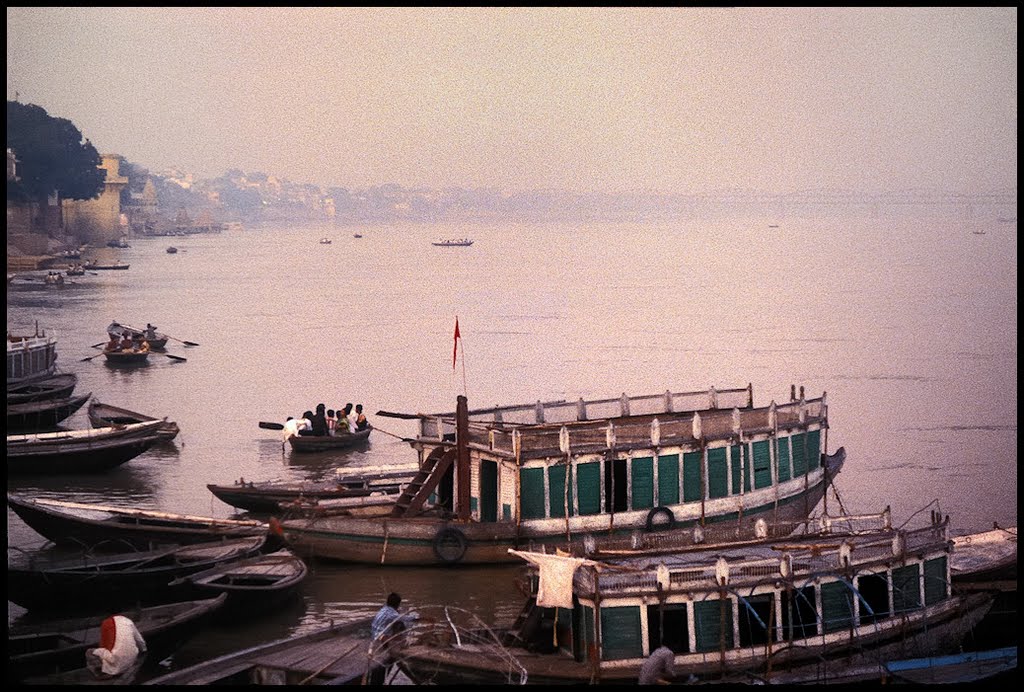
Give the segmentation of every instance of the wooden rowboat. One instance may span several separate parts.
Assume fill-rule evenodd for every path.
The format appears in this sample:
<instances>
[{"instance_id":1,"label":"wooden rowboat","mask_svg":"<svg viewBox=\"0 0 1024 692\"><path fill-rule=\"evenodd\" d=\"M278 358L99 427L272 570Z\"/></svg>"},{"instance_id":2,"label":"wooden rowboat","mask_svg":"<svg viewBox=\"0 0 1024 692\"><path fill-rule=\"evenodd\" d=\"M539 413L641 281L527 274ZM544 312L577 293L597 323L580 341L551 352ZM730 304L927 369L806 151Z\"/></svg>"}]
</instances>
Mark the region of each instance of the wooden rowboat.
<instances>
[{"instance_id":1,"label":"wooden rowboat","mask_svg":"<svg viewBox=\"0 0 1024 692\"><path fill-rule=\"evenodd\" d=\"M172 580L229 562L251 557L259 553L266 543L265 535L245 538L170 547L147 551L132 551L107 554L79 551L70 556L62 551L13 554L9 548L7 584L8 600L32 611L59 609L63 611L78 611L85 607L90 609L105 608L111 611L140 603L162 603L191 597L185 590L176 591L169 586ZM198 598L211 598L219 594L203 594Z\"/></svg>"},{"instance_id":2,"label":"wooden rowboat","mask_svg":"<svg viewBox=\"0 0 1024 692\"><path fill-rule=\"evenodd\" d=\"M150 416L107 404L103 404L94 399L89 404L87 412L90 423L94 428L100 428L161 420ZM178 425L165 417L161 421L162 425L158 427L161 439L172 440L177 436L180 430Z\"/></svg>"},{"instance_id":3,"label":"wooden rowboat","mask_svg":"<svg viewBox=\"0 0 1024 692\"><path fill-rule=\"evenodd\" d=\"M108 551L123 550L126 545L148 550L155 546L173 544L190 544L214 540L267 535L270 525L261 521L224 519L175 514L149 510L89 504L40 498L34 498L7 493L8 506L33 530L56 544L80 548L84 546Z\"/></svg>"},{"instance_id":4,"label":"wooden rowboat","mask_svg":"<svg viewBox=\"0 0 1024 692\"><path fill-rule=\"evenodd\" d=\"M390 472L342 477L332 481L278 481L246 482L243 478L230 485L207 484L207 488L220 500L234 507L252 512L278 512L283 504L290 504L301 500L313 502L368 496L372 494L397 492L401 485L409 481L416 471L411 471Z\"/></svg>"},{"instance_id":5,"label":"wooden rowboat","mask_svg":"<svg viewBox=\"0 0 1024 692\"><path fill-rule=\"evenodd\" d=\"M54 399L47 399L17 403L7 403L7 431L24 432L45 430L55 428L60 422L68 418L80 409L91 396L91 392L83 396Z\"/></svg>"},{"instance_id":6,"label":"wooden rowboat","mask_svg":"<svg viewBox=\"0 0 1024 692\"><path fill-rule=\"evenodd\" d=\"M57 375L50 377L9 386L7 390L7 404L23 403L33 401L50 400L70 397L77 384L77 375L71 373Z\"/></svg>"},{"instance_id":7,"label":"wooden rowboat","mask_svg":"<svg viewBox=\"0 0 1024 692\"><path fill-rule=\"evenodd\" d=\"M266 684L280 684L287 685L337 683L358 684L366 671L368 646L370 642L370 619L361 619L355 621L335 624L310 632L284 638L215 658L147 681L147 685L248 685L262 680Z\"/></svg>"},{"instance_id":8,"label":"wooden rowboat","mask_svg":"<svg viewBox=\"0 0 1024 692\"><path fill-rule=\"evenodd\" d=\"M246 616L264 613L297 594L299 587L308 575L308 568L303 560L286 549L276 552L218 564L207 569L181 576L170 582L169 587L187 587L193 598L211 598L225 593L228 597L222 616Z\"/></svg>"},{"instance_id":9,"label":"wooden rowboat","mask_svg":"<svg viewBox=\"0 0 1024 692\"><path fill-rule=\"evenodd\" d=\"M105 471L121 465L143 453L159 440L161 421L153 421L123 426L32 434L7 435L7 473L41 474L50 473L83 473Z\"/></svg>"},{"instance_id":10,"label":"wooden rowboat","mask_svg":"<svg viewBox=\"0 0 1024 692\"><path fill-rule=\"evenodd\" d=\"M332 436L326 435L301 435L288 438L289 443L294 452L318 452L350 448L367 442L373 428L370 426L364 430L353 433L343 433Z\"/></svg>"},{"instance_id":11,"label":"wooden rowboat","mask_svg":"<svg viewBox=\"0 0 1024 692\"><path fill-rule=\"evenodd\" d=\"M114 365L138 365L147 363L150 350L110 350L104 349L103 354L109 364Z\"/></svg>"},{"instance_id":12,"label":"wooden rowboat","mask_svg":"<svg viewBox=\"0 0 1024 692\"><path fill-rule=\"evenodd\" d=\"M47 675L84 668L86 650L99 646L101 623L111 614L105 612L101 615L23 624L16 623L8 629L8 680L14 679L20 682L31 676ZM210 618L225 602L227 597L223 595L213 599L175 603L124 611L124 615L133 621L147 643L146 662L155 665L172 653L207 624Z\"/></svg>"},{"instance_id":13,"label":"wooden rowboat","mask_svg":"<svg viewBox=\"0 0 1024 692\"><path fill-rule=\"evenodd\" d=\"M954 550L951 557L950 570L954 585L969 583L998 582L1000 581L1015 582L1017 578L1017 527L1005 528L997 527L986 532L953 537Z\"/></svg>"}]
</instances>

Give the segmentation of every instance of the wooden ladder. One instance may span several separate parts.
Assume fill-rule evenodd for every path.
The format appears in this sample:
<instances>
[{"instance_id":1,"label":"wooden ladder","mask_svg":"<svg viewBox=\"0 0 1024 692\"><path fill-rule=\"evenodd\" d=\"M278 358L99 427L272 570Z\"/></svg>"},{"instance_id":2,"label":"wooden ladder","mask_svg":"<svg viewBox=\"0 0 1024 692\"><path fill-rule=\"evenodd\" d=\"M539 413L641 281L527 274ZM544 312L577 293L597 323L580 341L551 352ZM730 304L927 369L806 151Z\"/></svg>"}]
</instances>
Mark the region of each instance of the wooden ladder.
<instances>
[{"instance_id":1,"label":"wooden ladder","mask_svg":"<svg viewBox=\"0 0 1024 692\"><path fill-rule=\"evenodd\" d=\"M420 469L406 486L396 501L391 513L391 517L412 516L419 513L428 497L437 487L441 479L454 462L457 456L457 451L455 447L445 450L442 446L433 450L424 461Z\"/></svg>"}]
</instances>

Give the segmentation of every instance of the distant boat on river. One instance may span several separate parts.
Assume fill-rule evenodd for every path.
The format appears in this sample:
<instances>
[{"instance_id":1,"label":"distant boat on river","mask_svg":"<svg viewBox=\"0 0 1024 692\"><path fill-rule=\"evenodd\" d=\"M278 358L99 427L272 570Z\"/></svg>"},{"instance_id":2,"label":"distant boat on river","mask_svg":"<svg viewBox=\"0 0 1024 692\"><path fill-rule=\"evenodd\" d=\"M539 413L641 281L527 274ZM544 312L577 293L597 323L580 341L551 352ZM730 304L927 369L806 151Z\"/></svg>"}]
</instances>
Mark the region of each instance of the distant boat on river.
<instances>
[{"instance_id":1,"label":"distant boat on river","mask_svg":"<svg viewBox=\"0 0 1024 692\"><path fill-rule=\"evenodd\" d=\"M471 246L474 242L472 239L440 239L432 242L433 246L450 247Z\"/></svg>"}]
</instances>

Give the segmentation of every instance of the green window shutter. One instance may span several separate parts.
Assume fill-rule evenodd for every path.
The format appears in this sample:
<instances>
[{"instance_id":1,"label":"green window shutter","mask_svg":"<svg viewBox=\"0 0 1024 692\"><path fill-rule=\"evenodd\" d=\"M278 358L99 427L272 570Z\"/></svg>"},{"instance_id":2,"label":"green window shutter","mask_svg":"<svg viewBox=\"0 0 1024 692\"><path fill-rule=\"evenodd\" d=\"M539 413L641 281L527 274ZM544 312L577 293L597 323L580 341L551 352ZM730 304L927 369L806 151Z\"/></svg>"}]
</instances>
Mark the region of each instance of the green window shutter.
<instances>
[{"instance_id":1,"label":"green window shutter","mask_svg":"<svg viewBox=\"0 0 1024 692\"><path fill-rule=\"evenodd\" d=\"M730 450L731 489L733 494L740 494L740 487L742 468L742 454L740 445L733 445Z\"/></svg>"},{"instance_id":2,"label":"green window shutter","mask_svg":"<svg viewBox=\"0 0 1024 692\"><path fill-rule=\"evenodd\" d=\"M758 489L771 486L772 481L771 477L770 458L770 451L769 442L766 440L753 443L753 465L754 487Z\"/></svg>"},{"instance_id":3,"label":"green window shutter","mask_svg":"<svg viewBox=\"0 0 1024 692\"><path fill-rule=\"evenodd\" d=\"M778 477L780 483L791 479L790 453L789 437L783 437L776 440L777 449Z\"/></svg>"},{"instance_id":4,"label":"green window shutter","mask_svg":"<svg viewBox=\"0 0 1024 692\"><path fill-rule=\"evenodd\" d=\"M566 465L548 467L548 475L550 494L550 518L560 518L565 516L566 501L568 505L569 516L574 516L574 504L572 492L571 466L569 473L569 486L568 495L566 499Z\"/></svg>"},{"instance_id":5,"label":"green window shutter","mask_svg":"<svg viewBox=\"0 0 1024 692\"><path fill-rule=\"evenodd\" d=\"M544 474L544 468L525 468L520 470L520 495L521 515L523 519L537 519L545 517Z\"/></svg>"},{"instance_id":6,"label":"green window shutter","mask_svg":"<svg viewBox=\"0 0 1024 692\"><path fill-rule=\"evenodd\" d=\"M820 447L821 437L821 430L815 430L807 432L807 451L809 468L812 470L819 468L821 464L821 451Z\"/></svg>"},{"instance_id":7,"label":"green window shutter","mask_svg":"<svg viewBox=\"0 0 1024 692\"><path fill-rule=\"evenodd\" d=\"M654 506L654 486L653 457L640 457L631 459L632 509L648 509Z\"/></svg>"},{"instance_id":8,"label":"green window shutter","mask_svg":"<svg viewBox=\"0 0 1024 692\"><path fill-rule=\"evenodd\" d=\"M578 630L580 639L579 638L576 656L576 660L581 661L587 661L591 660L590 651L592 647L596 645L596 637L594 613L593 607L577 604L575 611L580 623Z\"/></svg>"},{"instance_id":9,"label":"green window shutter","mask_svg":"<svg viewBox=\"0 0 1024 692\"><path fill-rule=\"evenodd\" d=\"M722 645L721 636L725 635L725 648L730 650L733 646L733 630L732 601L725 598L723 607L723 601L717 599L694 602L694 624L697 652L719 651Z\"/></svg>"},{"instance_id":10,"label":"green window shutter","mask_svg":"<svg viewBox=\"0 0 1024 692\"><path fill-rule=\"evenodd\" d=\"M826 632L848 629L851 625L853 618L853 605L852 600L855 596L853 592L845 583L836 581L821 584L822 613L823 627Z\"/></svg>"},{"instance_id":11,"label":"green window shutter","mask_svg":"<svg viewBox=\"0 0 1024 692\"><path fill-rule=\"evenodd\" d=\"M512 520L512 506L506 503L502 503L502 520Z\"/></svg>"},{"instance_id":12,"label":"green window shutter","mask_svg":"<svg viewBox=\"0 0 1024 692\"><path fill-rule=\"evenodd\" d=\"M942 601L948 597L948 586L946 581L947 575L947 559L945 555L941 557L925 561L925 567L924 571L925 579L925 605L929 606Z\"/></svg>"},{"instance_id":13,"label":"green window shutter","mask_svg":"<svg viewBox=\"0 0 1024 692\"><path fill-rule=\"evenodd\" d=\"M807 458L805 445L806 437L802 432L791 437L792 447L793 477L799 477L805 475L808 469L807 464Z\"/></svg>"},{"instance_id":14,"label":"green window shutter","mask_svg":"<svg viewBox=\"0 0 1024 692\"><path fill-rule=\"evenodd\" d=\"M580 515L592 515L601 513L601 488L600 484L601 468L598 462L577 464L577 488L579 511Z\"/></svg>"},{"instance_id":15,"label":"green window shutter","mask_svg":"<svg viewBox=\"0 0 1024 692\"><path fill-rule=\"evenodd\" d=\"M921 608L920 579L920 570L917 563L893 569L892 576L893 599L894 611L898 613Z\"/></svg>"},{"instance_id":16,"label":"green window shutter","mask_svg":"<svg viewBox=\"0 0 1024 692\"><path fill-rule=\"evenodd\" d=\"M662 506L671 505L679 503L679 454L658 456L658 504Z\"/></svg>"},{"instance_id":17,"label":"green window shutter","mask_svg":"<svg viewBox=\"0 0 1024 692\"><path fill-rule=\"evenodd\" d=\"M699 450L694 452L686 452L683 456L683 467L684 481L683 486L684 502L699 501L703 498L703 492L701 476L702 454Z\"/></svg>"},{"instance_id":18,"label":"green window shutter","mask_svg":"<svg viewBox=\"0 0 1024 692\"><path fill-rule=\"evenodd\" d=\"M636 606L600 608L602 643L602 660L612 660L638 658L642 657L642 637L640 608Z\"/></svg>"},{"instance_id":19,"label":"green window shutter","mask_svg":"<svg viewBox=\"0 0 1024 692\"><path fill-rule=\"evenodd\" d=\"M707 449L708 464L708 496L711 498L718 498L725 497L728 493L728 469L726 455L726 450L724 447Z\"/></svg>"},{"instance_id":20,"label":"green window shutter","mask_svg":"<svg viewBox=\"0 0 1024 692\"><path fill-rule=\"evenodd\" d=\"M481 461L479 481L480 487L480 521L485 522L497 522L498 502L498 468L496 462L488 461Z\"/></svg>"}]
</instances>

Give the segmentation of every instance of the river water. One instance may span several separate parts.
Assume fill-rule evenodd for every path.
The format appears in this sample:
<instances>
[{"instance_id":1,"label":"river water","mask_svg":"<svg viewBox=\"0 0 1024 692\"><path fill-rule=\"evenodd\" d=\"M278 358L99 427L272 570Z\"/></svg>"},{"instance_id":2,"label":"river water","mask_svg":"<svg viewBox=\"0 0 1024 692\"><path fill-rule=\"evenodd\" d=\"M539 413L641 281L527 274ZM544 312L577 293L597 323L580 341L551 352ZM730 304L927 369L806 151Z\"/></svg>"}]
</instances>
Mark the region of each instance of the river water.
<instances>
[{"instance_id":1,"label":"river water","mask_svg":"<svg viewBox=\"0 0 1024 692\"><path fill-rule=\"evenodd\" d=\"M1017 227L976 212L973 217L730 219L643 224L518 225L508 224L264 227L185 237L132 239L130 249L94 249L96 255L130 263L130 270L91 273L59 288L20 279L7 288L7 330L18 335L39 327L57 335L60 370L79 375L76 393L178 422L180 437L104 475L8 478L9 490L41 496L221 517L234 516L204 485L276 478L324 478L340 467L414 464L415 452L398 437L414 435L414 423L372 415L377 411L450 412L462 393L473 407L753 385L755 406L788 399L791 385L803 386L808 398L827 393L830 416L828 452L845 445L848 461L836 482L839 500L848 512L877 512L889 505L898 524L930 506L950 515L953 534L1017 524ZM194 640L173 659L178 665L336 620L371 615L394 589L412 606L445 605L466 609L485 622L512 618L521 606L515 567L422 569L316 564L295 605L236 626L217 626ZM328 455L296 455L282 449L279 433L258 428L258 421L281 422L323 402L329 409L362 402L377 430L366 448ZM141 327L150 321L173 338L166 351L188 362L154 354L145 368L110 368L94 348L113 319ZM8 549L33 550L45 542L8 510ZM430 244L437 236L474 238L472 247L441 248ZM452 364L456 315L462 337L455 369ZM88 427L83 409L66 426ZM24 611L9 603L9 619Z\"/></svg>"}]
</instances>

